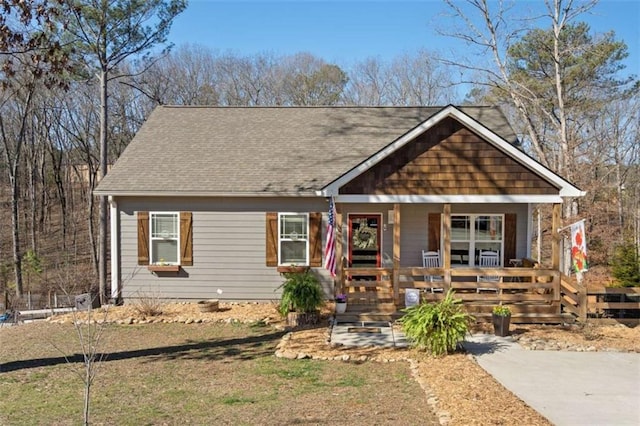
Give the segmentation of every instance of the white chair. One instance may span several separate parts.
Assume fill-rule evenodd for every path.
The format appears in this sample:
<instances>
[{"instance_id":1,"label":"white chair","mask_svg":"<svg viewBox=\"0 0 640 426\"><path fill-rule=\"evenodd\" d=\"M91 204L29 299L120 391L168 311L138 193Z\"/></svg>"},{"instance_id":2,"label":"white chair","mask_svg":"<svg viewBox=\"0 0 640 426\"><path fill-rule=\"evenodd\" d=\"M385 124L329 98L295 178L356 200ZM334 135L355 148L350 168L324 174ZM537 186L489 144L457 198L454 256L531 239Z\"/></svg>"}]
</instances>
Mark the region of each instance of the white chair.
<instances>
[{"instance_id":1,"label":"white chair","mask_svg":"<svg viewBox=\"0 0 640 426\"><path fill-rule=\"evenodd\" d=\"M499 252L495 251L481 251L479 257L479 266L482 268L500 268L500 257ZM478 283L484 282L488 282L497 283L502 281L501 276L478 276L477 279ZM482 291L492 291L498 293L500 289L491 287L477 287L477 292L479 293Z\"/></svg>"},{"instance_id":2,"label":"white chair","mask_svg":"<svg viewBox=\"0 0 640 426\"><path fill-rule=\"evenodd\" d=\"M440 268L440 256L439 251L428 251L422 250L423 266L425 268ZM443 276L425 275L423 279L427 282L434 283L438 282L443 283ZM439 292L443 292L443 287L439 286L431 286L430 289L432 293Z\"/></svg>"}]
</instances>

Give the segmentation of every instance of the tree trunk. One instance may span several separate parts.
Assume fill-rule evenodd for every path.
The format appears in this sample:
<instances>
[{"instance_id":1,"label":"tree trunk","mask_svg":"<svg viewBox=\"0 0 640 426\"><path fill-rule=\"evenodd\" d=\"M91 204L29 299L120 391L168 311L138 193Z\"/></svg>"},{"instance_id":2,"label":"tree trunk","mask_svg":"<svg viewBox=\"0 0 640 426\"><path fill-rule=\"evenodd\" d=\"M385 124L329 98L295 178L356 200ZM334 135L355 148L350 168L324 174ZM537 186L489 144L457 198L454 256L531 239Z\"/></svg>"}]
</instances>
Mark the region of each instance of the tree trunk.
<instances>
[{"instance_id":1,"label":"tree trunk","mask_svg":"<svg viewBox=\"0 0 640 426\"><path fill-rule=\"evenodd\" d=\"M21 266L20 241L19 232L19 218L18 197L19 197L17 173L17 166L13 172L13 176L10 177L11 187L12 236L13 242L13 253L14 273L16 289L16 295L19 299L23 294L23 284Z\"/></svg>"},{"instance_id":2,"label":"tree trunk","mask_svg":"<svg viewBox=\"0 0 640 426\"><path fill-rule=\"evenodd\" d=\"M100 298L101 304L106 304L108 299L107 292L107 201L106 196L101 196L99 200L99 243L98 266L99 286ZM101 102L100 109L100 155L99 182L106 176L107 170L107 130L108 118L107 95L107 69L103 68L100 74L100 98Z\"/></svg>"},{"instance_id":3,"label":"tree trunk","mask_svg":"<svg viewBox=\"0 0 640 426\"><path fill-rule=\"evenodd\" d=\"M85 353L85 370L86 368L85 377L84 402L83 412L84 416L83 415L84 422L82 423L86 426L89 426L90 414L90 395L92 380L92 376L91 371L92 367L91 363L93 362L89 359L87 359L87 355Z\"/></svg>"},{"instance_id":4,"label":"tree trunk","mask_svg":"<svg viewBox=\"0 0 640 426\"><path fill-rule=\"evenodd\" d=\"M27 93L20 119L20 127L17 133L13 136L16 140L12 150L10 146L9 139L4 121L0 114L0 131L4 148L11 189L11 212L12 232L14 273L16 289L16 296L21 297L23 293L23 286L21 266L21 255L19 229L19 199L18 176L20 162L20 158L23 148L27 118L29 113L34 89L30 88Z\"/></svg>"}]
</instances>

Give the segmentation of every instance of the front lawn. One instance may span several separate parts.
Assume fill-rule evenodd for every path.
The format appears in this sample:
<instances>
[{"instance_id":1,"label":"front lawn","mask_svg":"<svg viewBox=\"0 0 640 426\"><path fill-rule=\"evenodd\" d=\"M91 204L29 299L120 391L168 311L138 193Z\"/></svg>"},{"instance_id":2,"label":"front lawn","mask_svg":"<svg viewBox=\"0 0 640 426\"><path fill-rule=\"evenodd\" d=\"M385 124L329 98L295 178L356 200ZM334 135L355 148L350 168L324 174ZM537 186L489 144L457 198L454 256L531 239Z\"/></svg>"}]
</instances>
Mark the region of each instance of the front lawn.
<instances>
[{"instance_id":1,"label":"front lawn","mask_svg":"<svg viewBox=\"0 0 640 426\"><path fill-rule=\"evenodd\" d=\"M91 424L126 425L231 424L235 425L334 424L364 425L379 424L437 424L436 418L429 410L424 392L412 378L407 363L366 363L308 360L287 360L274 357L274 351L283 333L269 326L212 323L204 324L176 324L110 325L102 348L107 359L99 364L99 371L92 390ZM84 384L76 372L82 373L78 343L73 325L38 323L0 329L0 425L76 425L82 423Z\"/></svg>"}]
</instances>

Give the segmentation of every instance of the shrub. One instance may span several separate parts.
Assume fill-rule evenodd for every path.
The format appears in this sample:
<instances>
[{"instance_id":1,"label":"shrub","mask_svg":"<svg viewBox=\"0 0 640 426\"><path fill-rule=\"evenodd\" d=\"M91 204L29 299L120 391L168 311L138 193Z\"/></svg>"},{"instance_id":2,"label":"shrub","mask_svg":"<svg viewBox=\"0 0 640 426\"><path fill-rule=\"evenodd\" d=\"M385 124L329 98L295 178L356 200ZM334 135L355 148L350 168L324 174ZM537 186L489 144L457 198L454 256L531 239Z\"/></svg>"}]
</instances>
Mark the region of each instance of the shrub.
<instances>
[{"instance_id":1,"label":"shrub","mask_svg":"<svg viewBox=\"0 0 640 426\"><path fill-rule=\"evenodd\" d=\"M286 281L278 288L282 288L282 294L278 310L282 316L286 316L289 312L294 311L304 313L309 313L315 311L324 304L324 295L318 278L308 269L303 272L292 272L282 273Z\"/></svg>"},{"instance_id":2,"label":"shrub","mask_svg":"<svg viewBox=\"0 0 640 426\"><path fill-rule=\"evenodd\" d=\"M612 264L612 273L618 282L618 285L625 287L629 287L640 286L640 258L636 245L630 242L628 242L616 247Z\"/></svg>"},{"instance_id":3,"label":"shrub","mask_svg":"<svg viewBox=\"0 0 640 426\"><path fill-rule=\"evenodd\" d=\"M405 315L400 321L407 337L416 348L426 350L437 356L454 352L459 343L463 341L471 323L476 319L466 312L460 299L454 299L454 290L449 290L442 301L435 303L422 303L410 308L404 309Z\"/></svg>"},{"instance_id":4,"label":"shrub","mask_svg":"<svg viewBox=\"0 0 640 426\"><path fill-rule=\"evenodd\" d=\"M138 291L136 300L134 303L134 309L137 314L144 316L156 316L162 314L162 307L164 303L160 293L156 292L147 293Z\"/></svg>"}]
</instances>

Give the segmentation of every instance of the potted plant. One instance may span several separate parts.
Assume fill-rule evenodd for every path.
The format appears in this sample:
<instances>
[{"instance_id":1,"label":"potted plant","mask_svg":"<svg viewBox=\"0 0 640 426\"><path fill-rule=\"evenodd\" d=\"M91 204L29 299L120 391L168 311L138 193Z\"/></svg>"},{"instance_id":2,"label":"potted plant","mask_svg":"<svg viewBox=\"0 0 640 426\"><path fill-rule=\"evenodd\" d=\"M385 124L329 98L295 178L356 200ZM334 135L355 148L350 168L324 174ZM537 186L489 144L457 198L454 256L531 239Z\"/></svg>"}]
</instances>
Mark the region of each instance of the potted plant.
<instances>
[{"instance_id":1,"label":"potted plant","mask_svg":"<svg viewBox=\"0 0 640 426\"><path fill-rule=\"evenodd\" d=\"M347 298L346 294L339 294L335 296L335 299L336 313L341 314L346 312L347 302Z\"/></svg>"},{"instance_id":2,"label":"potted plant","mask_svg":"<svg viewBox=\"0 0 640 426\"><path fill-rule=\"evenodd\" d=\"M498 305L493 307L492 314L492 322L494 329L494 334L498 336L504 337L509 335L509 330L511 314L511 311L509 307L504 305Z\"/></svg>"},{"instance_id":3,"label":"potted plant","mask_svg":"<svg viewBox=\"0 0 640 426\"><path fill-rule=\"evenodd\" d=\"M322 306L325 301L322 289L319 280L310 270L307 269L302 272L287 272L282 274L285 279L284 283L280 286L282 293L278 310L283 317L287 317L287 323L292 326L314 324L319 321L319 313L318 308Z\"/></svg>"}]
</instances>

